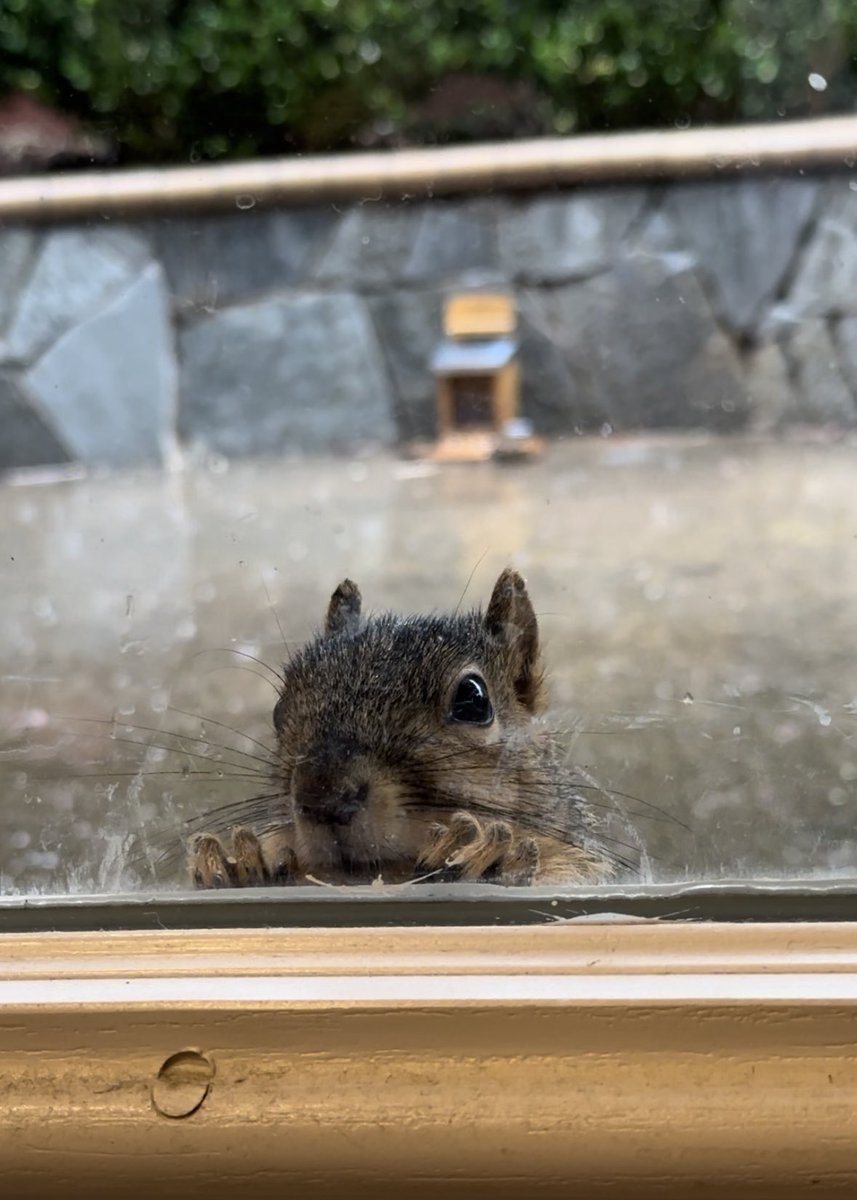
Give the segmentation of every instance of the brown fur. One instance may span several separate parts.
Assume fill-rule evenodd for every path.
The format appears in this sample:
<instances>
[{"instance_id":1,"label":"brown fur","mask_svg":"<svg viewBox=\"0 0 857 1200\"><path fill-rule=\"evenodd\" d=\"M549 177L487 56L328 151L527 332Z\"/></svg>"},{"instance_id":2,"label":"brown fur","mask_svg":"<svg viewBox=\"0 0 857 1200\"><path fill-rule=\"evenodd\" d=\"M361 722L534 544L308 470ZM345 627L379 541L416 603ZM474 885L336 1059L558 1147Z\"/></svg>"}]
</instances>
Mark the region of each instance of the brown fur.
<instances>
[{"instance_id":1,"label":"brown fur","mask_svg":"<svg viewBox=\"0 0 857 1200\"><path fill-rule=\"evenodd\" d=\"M347 579L332 594L323 632L286 663L274 720L282 797L259 828L234 830L231 846L210 832L193 839L190 870L198 887L238 886L317 879L333 882L398 882L419 878L481 880L510 884L596 881L611 874L610 859L594 832L594 822L558 753L555 738L540 722L544 691L537 621L522 577L510 569L499 577L486 610L451 616L361 616L360 589ZM494 716L484 725L451 720L451 702L461 678L475 672L486 682Z\"/></svg>"}]
</instances>

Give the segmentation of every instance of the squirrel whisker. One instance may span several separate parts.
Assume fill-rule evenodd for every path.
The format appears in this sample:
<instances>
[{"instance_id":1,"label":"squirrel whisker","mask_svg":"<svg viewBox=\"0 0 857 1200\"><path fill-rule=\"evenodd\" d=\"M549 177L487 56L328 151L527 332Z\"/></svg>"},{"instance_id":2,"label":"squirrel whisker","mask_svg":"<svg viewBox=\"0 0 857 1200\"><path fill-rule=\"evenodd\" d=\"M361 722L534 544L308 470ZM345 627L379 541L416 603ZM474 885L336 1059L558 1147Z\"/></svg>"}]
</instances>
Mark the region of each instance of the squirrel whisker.
<instances>
[{"instance_id":1,"label":"squirrel whisker","mask_svg":"<svg viewBox=\"0 0 857 1200\"><path fill-rule=\"evenodd\" d=\"M208 724L228 731L240 738L251 743L264 752L264 761L274 762L274 750L262 742L220 721L205 717L174 706L168 706L168 711L199 720L204 725ZM237 753L246 753L236 747Z\"/></svg>"},{"instance_id":2,"label":"squirrel whisker","mask_svg":"<svg viewBox=\"0 0 857 1200\"><path fill-rule=\"evenodd\" d=\"M282 792L276 791L229 802L209 810L203 814L185 820L185 826L190 826L219 819L234 821L234 817L242 817L246 819L249 811L255 806L267 805L266 811L270 811L269 801L286 799Z\"/></svg>"},{"instance_id":3,"label":"squirrel whisker","mask_svg":"<svg viewBox=\"0 0 857 1200\"><path fill-rule=\"evenodd\" d=\"M247 652L229 647L220 647L216 648L206 648L198 651L192 656L192 660L207 654L214 654L218 653L231 654L252 661L270 673L276 683L275 691L284 686L285 681L283 675L270 665L259 658ZM263 675L258 677L265 678Z\"/></svg>"},{"instance_id":4,"label":"squirrel whisker","mask_svg":"<svg viewBox=\"0 0 857 1200\"><path fill-rule=\"evenodd\" d=\"M77 718L71 717L62 720L155 734L162 738L168 737L176 739L180 742L192 742L231 754L237 755L249 762L256 762L270 769L275 768L276 763L233 747L226 746L201 737L155 727L151 727L123 721L108 721L103 719ZM155 748L174 753L179 753L211 763L216 762L245 769L247 763L225 759L215 759L210 755L190 750L184 745L165 745L152 741L142 741L121 736L114 733L88 733L82 737L103 740L149 748Z\"/></svg>"},{"instance_id":5,"label":"squirrel whisker","mask_svg":"<svg viewBox=\"0 0 857 1200\"><path fill-rule=\"evenodd\" d=\"M368 882L379 874L402 881L439 873L440 879L489 880L517 887L544 881L576 883L603 879L620 867L632 870L642 850L607 831L603 822L622 814L618 793L601 788L563 759L560 736L546 724L537 619L522 577L510 568L497 579L487 608L449 615L364 615L358 586L345 579L332 594L321 633L288 657L279 676L253 655L235 652L257 663L278 680L273 752L255 742L263 757L225 747L223 759L235 779L253 761L264 765L278 791L231 802L189 822L184 828L231 831L229 843L212 834L198 838L191 849L191 874L198 886L221 887L285 881ZM166 734L159 740L178 739L169 749L190 754L185 745L208 742ZM630 802L657 809L634 796Z\"/></svg>"}]
</instances>

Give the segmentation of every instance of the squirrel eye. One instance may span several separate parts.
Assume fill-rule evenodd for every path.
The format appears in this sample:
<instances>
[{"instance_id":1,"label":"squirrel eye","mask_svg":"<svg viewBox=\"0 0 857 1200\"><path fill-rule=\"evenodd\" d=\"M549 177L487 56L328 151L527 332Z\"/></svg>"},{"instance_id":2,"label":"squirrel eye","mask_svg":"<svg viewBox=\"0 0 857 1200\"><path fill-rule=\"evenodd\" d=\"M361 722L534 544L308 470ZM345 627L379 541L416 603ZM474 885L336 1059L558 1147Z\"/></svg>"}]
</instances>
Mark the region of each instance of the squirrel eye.
<instances>
[{"instance_id":1,"label":"squirrel eye","mask_svg":"<svg viewBox=\"0 0 857 1200\"><path fill-rule=\"evenodd\" d=\"M494 713L485 681L480 675L473 673L464 676L459 682L452 701L450 716L451 721L486 726L493 721Z\"/></svg>"}]
</instances>

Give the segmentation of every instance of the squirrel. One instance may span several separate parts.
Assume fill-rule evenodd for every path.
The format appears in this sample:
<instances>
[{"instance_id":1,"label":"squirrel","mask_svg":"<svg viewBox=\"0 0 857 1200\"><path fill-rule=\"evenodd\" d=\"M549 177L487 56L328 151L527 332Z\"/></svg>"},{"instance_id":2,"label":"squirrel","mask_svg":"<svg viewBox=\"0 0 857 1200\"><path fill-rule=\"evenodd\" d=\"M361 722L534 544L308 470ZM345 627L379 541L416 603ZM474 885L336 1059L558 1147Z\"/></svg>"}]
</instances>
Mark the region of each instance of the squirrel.
<instances>
[{"instance_id":1,"label":"squirrel","mask_svg":"<svg viewBox=\"0 0 857 1200\"><path fill-rule=\"evenodd\" d=\"M574 772L562 759L557 737L540 721L545 699L537 620L522 576L508 568L497 580L487 608L455 615L363 616L359 587L346 578L332 593L323 630L286 662L273 717L278 798L270 801L258 826L198 833L189 844L189 869L196 887L237 887L308 882L354 883L419 881L484 881L514 886L602 881L613 873L612 856L599 839L593 812L578 792Z\"/></svg>"}]
</instances>

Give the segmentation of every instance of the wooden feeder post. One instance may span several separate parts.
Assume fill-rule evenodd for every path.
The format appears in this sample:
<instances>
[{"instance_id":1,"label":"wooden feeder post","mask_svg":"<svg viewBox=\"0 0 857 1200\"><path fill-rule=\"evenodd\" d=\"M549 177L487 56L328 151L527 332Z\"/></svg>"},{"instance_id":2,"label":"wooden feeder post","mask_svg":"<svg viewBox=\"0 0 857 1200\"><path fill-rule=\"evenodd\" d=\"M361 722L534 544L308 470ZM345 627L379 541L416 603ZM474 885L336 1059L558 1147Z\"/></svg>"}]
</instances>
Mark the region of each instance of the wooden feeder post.
<instances>
[{"instance_id":1,"label":"wooden feeder post","mask_svg":"<svg viewBox=\"0 0 857 1200\"><path fill-rule=\"evenodd\" d=\"M517 322L513 299L506 294L473 292L452 296L445 304L443 317L444 337L432 356L431 365L435 379L438 439L428 457L446 461L480 461L497 455L524 456L539 452L541 441L533 437L528 424L520 419L520 384L516 334Z\"/></svg>"}]
</instances>

